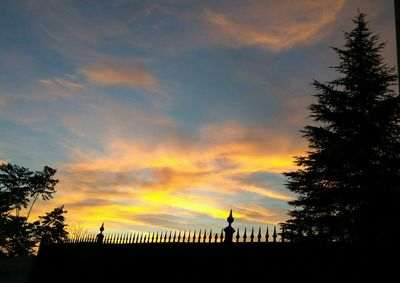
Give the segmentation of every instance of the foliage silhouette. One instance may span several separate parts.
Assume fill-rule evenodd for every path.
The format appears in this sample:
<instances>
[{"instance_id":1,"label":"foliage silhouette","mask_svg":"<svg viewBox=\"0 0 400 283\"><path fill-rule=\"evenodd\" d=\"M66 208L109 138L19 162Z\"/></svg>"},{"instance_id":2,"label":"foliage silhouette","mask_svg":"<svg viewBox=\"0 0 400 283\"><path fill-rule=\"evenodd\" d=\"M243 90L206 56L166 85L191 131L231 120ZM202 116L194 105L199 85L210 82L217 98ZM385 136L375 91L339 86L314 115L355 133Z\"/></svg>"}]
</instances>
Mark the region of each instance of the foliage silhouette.
<instances>
[{"instance_id":1,"label":"foliage silhouette","mask_svg":"<svg viewBox=\"0 0 400 283\"><path fill-rule=\"evenodd\" d=\"M59 243L63 242L67 239L68 233L65 229L66 225L64 222L65 218L63 214L68 211L64 211L64 206L59 206L61 207L57 207L52 211L44 216L39 216L40 220L36 224L38 227L38 232L41 237L41 239L47 243Z\"/></svg>"},{"instance_id":2,"label":"foliage silhouette","mask_svg":"<svg viewBox=\"0 0 400 283\"><path fill-rule=\"evenodd\" d=\"M381 54L385 44L379 42L379 37L369 30L364 14L360 13L353 22L356 24L353 30L345 34L346 41L343 48L333 48L339 57L339 65L333 68L339 73L338 78L326 83L314 81L317 103L310 105L311 117L316 121L315 125L306 126L302 133L309 143L309 150L305 156L296 157L295 164L301 168L296 171L284 173L288 179L287 188L298 195L297 199L288 203L295 208L288 213L292 217L282 225L287 233L286 237L294 241L308 240L361 242L394 241L400 229L393 224L399 220L400 140L400 97L392 89L396 82L395 69L387 67ZM371 228L385 227L378 233L372 232Z\"/></svg>"},{"instance_id":3,"label":"foliage silhouette","mask_svg":"<svg viewBox=\"0 0 400 283\"><path fill-rule=\"evenodd\" d=\"M32 171L27 168L12 164L0 164L0 253L11 256L32 254L36 245L40 240L42 236L48 236L51 241L61 241L66 237L65 224L64 225L63 207L56 208L45 216L41 217L42 221L37 221L32 223L28 222L29 215L36 201L39 197L45 201L51 199L55 191L55 185L59 182L54 177L56 170L47 166L44 167L42 171ZM29 206L29 210L26 216L20 216L20 211Z\"/></svg>"}]
</instances>

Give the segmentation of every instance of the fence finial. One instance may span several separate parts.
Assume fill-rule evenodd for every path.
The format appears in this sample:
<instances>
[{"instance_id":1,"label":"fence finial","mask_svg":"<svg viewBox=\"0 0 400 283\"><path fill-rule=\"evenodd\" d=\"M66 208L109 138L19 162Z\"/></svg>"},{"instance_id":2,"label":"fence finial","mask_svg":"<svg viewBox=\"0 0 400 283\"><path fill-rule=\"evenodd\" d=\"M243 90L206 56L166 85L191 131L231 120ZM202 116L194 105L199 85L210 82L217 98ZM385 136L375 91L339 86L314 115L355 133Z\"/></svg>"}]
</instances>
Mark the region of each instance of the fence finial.
<instances>
[{"instance_id":1,"label":"fence finial","mask_svg":"<svg viewBox=\"0 0 400 283\"><path fill-rule=\"evenodd\" d=\"M257 236L258 242L260 242L262 237L261 234L261 227L259 227L258 235Z\"/></svg>"},{"instance_id":2,"label":"fence finial","mask_svg":"<svg viewBox=\"0 0 400 283\"><path fill-rule=\"evenodd\" d=\"M274 229L272 237L273 237L273 242L276 242L277 234L276 230L276 226L274 226Z\"/></svg>"},{"instance_id":3,"label":"fence finial","mask_svg":"<svg viewBox=\"0 0 400 283\"><path fill-rule=\"evenodd\" d=\"M104 223L102 223L102 224L99 230L100 230L100 233L96 236L97 238L97 242L98 244L102 244L104 237L104 235L102 234L104 230Z\"/></svg>"},{"instance_id":4,"label":"fence finial","mask_svg":"<svg viewBox=\"0 0 400 283\"><path fill-rule=\"evenodd\" d=\"M227 219L229 225L228 226L224 228L225 236L225 243L232 243L233 233L234 235L235 230L231 225L234 221L234 219L232 215L232 210L231 208L230 213Z\"/></svg>"}]
</instances>

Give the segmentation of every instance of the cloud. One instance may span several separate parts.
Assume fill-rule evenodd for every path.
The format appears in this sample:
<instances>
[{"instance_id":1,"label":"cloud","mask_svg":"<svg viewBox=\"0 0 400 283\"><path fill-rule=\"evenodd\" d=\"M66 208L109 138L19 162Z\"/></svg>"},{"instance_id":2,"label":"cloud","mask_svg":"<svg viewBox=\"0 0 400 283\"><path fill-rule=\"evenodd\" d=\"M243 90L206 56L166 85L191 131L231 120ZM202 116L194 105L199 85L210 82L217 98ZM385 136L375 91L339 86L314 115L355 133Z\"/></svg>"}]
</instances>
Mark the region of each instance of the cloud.
<instances>
[{"instance_id":1,"label":"cloud","mask_svg":"<svg viewBox=\"0 0 400 283\"><path fill-rule=\"evenodd\" d=\"M39 83L50 88L62 88L70 90L82 90L84 89L84 85L80 83L72 81L73 80L64 79L56 77L54 78L45 79L41 79L40 78Z\"/></svg>"},{"instance_id":2,"label":"cloud","mask_svg":"<svg viewBox=\"0 0 400 283\"><path fill-rule=\"evenodd\" d=\"M39 79L38 82L47 89L38 94L28 97L31 99L52 100L58 98L63 98L72 97L72 93L81 92L85 90L86 86L82 83L75 81L78 79L73 75L69 75L64 78L57 77L44 79Z\"/></svg>"},{"instance_id":3,"label":"cloud","mask_svg":"<svg viewBox=\"0 0 400 283\"><path fill-rule=\"evenodd\" d=\"M289 145L294 144L288 136L271 135L266 131L247 128L237 123L208 124L198 131L195 137L185 135L175 128L174 134L149 142L132 137L119 138L115 136L104 139L101 152L83 150L74 153L74 161L64 164L60 172L63 185L69 191L58 196L60 201L67 203L77 203L70 211L73 218L78 214L94 227L106 219L114 220L116 225L127 225L133 227L159 227L161 221L156 217L141 217L141 215L153 215L174 214L182 220L169 228L176 227L181 223L193 221L193 225L200 225L201 221L216 221L223 224L230 208L237 208L236 215L244 223L278 223L285 215L278 205L267 209L264 204L269 201L278 202L283 208L292 196L268 174L264 177L273 182L253 182L252 174L263 172L278 174L293 168L292 156L302 153L303 148ZM162 228L168 228L168 220ZM171 124L164 124L168 129Z\"/></svg>"},{"instance_id":4,"label":"cloud","mask_svg":"<svg viewBox=\"0 0 400 283\"><path fill-rule=\"evenodd\" d=\"M218 40L220 44L227 46L255 46L276 52L294 47L295 46L308 44L320 38L326 31L326 27L335 20L337 14L343 6L345 2L344 0L326 1L304 0L306 1L256 1L249 5L243 2L239 2L235 4L231 4L229 8L218 11L211 8L204 11L204 20L211 25L211 29L213 38Z\"/></svg>"},{"instance_id":5,"label":"cloud","mask_svg":"<svg viewBox=\"0 0 400 283\"><path fill-rule=\"evenodd\" d=\"M91 64L91 66L80 68L77 72L86 78L90 82L104 86L123 86L137 89L141 89L153 92L159 92L159 88L155 78L145 67L141 61L135 58L103 58L100 60Z\"/></svg>"}]
</instances>

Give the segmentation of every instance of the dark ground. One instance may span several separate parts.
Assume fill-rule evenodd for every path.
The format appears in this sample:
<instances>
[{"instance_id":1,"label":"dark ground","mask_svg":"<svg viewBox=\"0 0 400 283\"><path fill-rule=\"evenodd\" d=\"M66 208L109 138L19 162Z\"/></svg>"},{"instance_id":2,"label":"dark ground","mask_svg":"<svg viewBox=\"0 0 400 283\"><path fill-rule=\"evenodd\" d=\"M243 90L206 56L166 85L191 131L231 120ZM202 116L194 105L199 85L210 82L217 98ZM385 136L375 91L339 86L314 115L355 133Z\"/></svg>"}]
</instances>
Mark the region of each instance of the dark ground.
<instances>
[{"instance_id":1,"label":"dark ground","mask_svg":"<svg viewBox=\"0 0 400 283\"><path fill-rule=\"evenodd\" d=\"M391 248L338 244L312 245L288 243L242 243L229 245L218 243L208 243L126 244L108 244L100 245L92 244L63 244L42 246L35 263L32 283L63 282L131 282L139 281L152 282L268 282L393 282L398 280L399 256L397 249Z\"/></svg>"},{"instance_id":2,"label":"dark ground","mask_svg":"<svg viewBox=\"0 0 400 283\"><path fill-rule=\"evenodd\" d=\"M27 283L30 281L31 273L33 269L33 265L36 257L34 256L21 256L19 257L4 257L0 258L0 283Z\"/></svg>"}]
</instances>

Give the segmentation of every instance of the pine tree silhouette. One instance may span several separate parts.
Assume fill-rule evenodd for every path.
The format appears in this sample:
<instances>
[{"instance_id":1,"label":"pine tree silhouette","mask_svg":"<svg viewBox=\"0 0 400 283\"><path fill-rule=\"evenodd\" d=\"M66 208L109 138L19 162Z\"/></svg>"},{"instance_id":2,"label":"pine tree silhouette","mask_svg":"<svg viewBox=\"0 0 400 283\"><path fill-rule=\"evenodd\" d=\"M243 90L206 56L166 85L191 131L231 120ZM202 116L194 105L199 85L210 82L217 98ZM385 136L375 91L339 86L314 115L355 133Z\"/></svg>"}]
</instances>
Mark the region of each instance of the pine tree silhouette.
<instances>
[{"instance_id":1,"label":"pine tree silhouette","mask_svg":"<svg viewBox=\"0 0 400 283\"><path fill-rule=\"evenodd\" d=\"M338 79L325 83L314 81L317 102L309 107L315 125L306 126L302 133L309 143L309 150L305 156L296 157L295 164L301 168L296 171L284 173L288 179L287 188L298 195L297 199L288 203L295 208L288 213L292 217L282 225L293 240L343 241L356 242L394 241L399 229L395 223L399 220L400 212L398 208L400 200L400 98L392 89L396 82L397 77L393 68L389 68L384 62L381 52L385 44L379 42L379 37L369 30L364 14L360 13L354 21L356 27L350 32L345 34L346 41L343 48L333 48L339 57L339 65L333 68L338 72Z\"/></svg>"}]
</instances>

